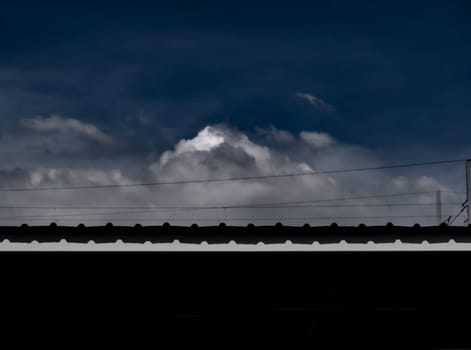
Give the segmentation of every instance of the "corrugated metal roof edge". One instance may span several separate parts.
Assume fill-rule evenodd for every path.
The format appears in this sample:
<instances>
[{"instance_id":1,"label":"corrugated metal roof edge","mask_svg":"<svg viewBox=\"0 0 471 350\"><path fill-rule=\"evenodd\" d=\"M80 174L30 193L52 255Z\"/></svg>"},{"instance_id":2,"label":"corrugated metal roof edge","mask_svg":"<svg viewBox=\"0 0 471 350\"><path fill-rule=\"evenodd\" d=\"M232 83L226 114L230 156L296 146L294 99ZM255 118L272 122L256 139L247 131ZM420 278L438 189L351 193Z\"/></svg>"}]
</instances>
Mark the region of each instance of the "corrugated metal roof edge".
<instances>
[{"instance_id":1,"label":"corrugated metal roof edge","mask_svg":"<svg viewBox=\"0 0 471 350\"><path fill-rule=\"evenodd\" d=\"M215 226L174 226L167 224L160 226L115 226L110 223L104 226L92 226L88 227L82 224L77 226L59 226L54 223L48 226L23 226L0 227L0 241L7 240L11 242L59 242L63 240L73 243L82 243L92 241L99 243L112 243L120 240L126 243L170 243L177 241L184 243L229 243L233 241L237 243L253 244L258 242L273 243L284 243L288 241L295 243L311 244L315 242L324 243L339 243L343 241L350 243L367 243L371 241L377 243L392 243L398 240L405 243L420 243L426 240L430 243L444 243L452 241L467 243L471 243L471 226L463 227L443 225L437 226L396 226L389 224L382 226L339 226L335 224L328 226L285 226L278 224L271 226L256 226L250 224L246 226L229 226L222 224Z\"/></svg>"}]
</instances>

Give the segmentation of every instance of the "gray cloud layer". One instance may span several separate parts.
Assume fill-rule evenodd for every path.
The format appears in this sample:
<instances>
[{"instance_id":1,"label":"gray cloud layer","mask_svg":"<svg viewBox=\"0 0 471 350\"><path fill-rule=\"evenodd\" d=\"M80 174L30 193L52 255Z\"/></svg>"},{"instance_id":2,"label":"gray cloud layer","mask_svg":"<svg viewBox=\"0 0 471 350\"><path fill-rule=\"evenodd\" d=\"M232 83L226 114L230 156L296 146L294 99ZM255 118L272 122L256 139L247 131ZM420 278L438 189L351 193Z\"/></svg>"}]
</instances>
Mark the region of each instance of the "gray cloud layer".
<instances>
[{"instance_id":1,"label":"gray cloud layer","mask_svg":"<svg viewBox=\"0 0 471 350\"><path fill-rule=\"evenodd\" d=\"M171 222L175 224L213 224L223 221L233 224L246 224L252 221L258 224L272 224L277 221L299 225L308 222L315 225L328 224L335 221L341 224L383 224L391 220L398 224L411 224L417 222L434 225L434 190L450 191L450 175L427 169L404 170L400 172L385 171L281 178L259 180L146 187L127 187L111 189L4 193L2 200L3 205L21 206L28 205L50 206L50 209L2 209L2 223L16 224L24 222L35 224L56 221L63 224L101 224L111 221L122 224ZM190 180L195 179L224 178L296 173L315 170L338 169L380 165L382 161L374 154L357 146L344 144L324 132L304 131L299 138L294 137L281 149L276 149L251 138L246 134L225 125L210 125L200 130L195 137L179 140L172 149L151 157L148 163L135 168L131 159L117 159L101 165L91 163L68 167L43 164L19 169L5 169L0 172L1 187L31 187L81 185L116 185L140 182ZM431 191L419 196L353 201L314 202L311 207L222 208L200 210L162 209L169 206L212 206L257 205L263 203L315 200L365 195L377 193L399 193ZM456 202L461 200L460 194L443 193L443 202ZM414 207L401 207L394 204L406 202L425 205ZM419 218L394 218L400 216L426 215ZM113 210L95 207L127 207ZM445 207L444 215L457 207ZM66 209L71 206L81 206L80 210ZM276 134L284 134L281 129Z\"/></svg>"}]
</instances>

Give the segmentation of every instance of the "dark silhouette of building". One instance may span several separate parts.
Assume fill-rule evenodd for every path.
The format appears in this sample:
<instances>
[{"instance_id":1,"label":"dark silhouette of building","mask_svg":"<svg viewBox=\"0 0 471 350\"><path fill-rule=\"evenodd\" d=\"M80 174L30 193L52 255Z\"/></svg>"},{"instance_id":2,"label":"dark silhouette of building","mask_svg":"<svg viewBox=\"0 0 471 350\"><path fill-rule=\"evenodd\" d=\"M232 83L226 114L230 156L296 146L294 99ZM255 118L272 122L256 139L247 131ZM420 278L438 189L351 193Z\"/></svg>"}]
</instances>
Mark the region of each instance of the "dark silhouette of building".
<instances>
[{"instance_id":1,"label":"dark silhouette of building","mask_svg":"<svg viewBox=\"0 0 471 350\"><path fill-rule=\"evenodd\" d=\"M138 348L157 348L165 342L176 345L257 346L275 346L317 348L359 347L368 348L456 348L471 347L469 324L471 313L471 287L469 281L471 252L458 251L262 252L4 252L0 253L1 276L0 301L1 339L39 344L86 345L96 341L109 347L123 344ZM246 227L175 227L168 225L156 227L117 227L110 224L103 227L28 227L0 228L0 240L54 242L65 239L69 242L112 242L120 239L126 242L193 242L224 243L232 240L239 243L310 242L393 242L397 239L406 242L448 242L451 238L458 242L470 242L471 229L466 227L398 227L391 225L379 227L340 227L336 225L321 227L250 226Z\"/></svg>"}]
</instances>

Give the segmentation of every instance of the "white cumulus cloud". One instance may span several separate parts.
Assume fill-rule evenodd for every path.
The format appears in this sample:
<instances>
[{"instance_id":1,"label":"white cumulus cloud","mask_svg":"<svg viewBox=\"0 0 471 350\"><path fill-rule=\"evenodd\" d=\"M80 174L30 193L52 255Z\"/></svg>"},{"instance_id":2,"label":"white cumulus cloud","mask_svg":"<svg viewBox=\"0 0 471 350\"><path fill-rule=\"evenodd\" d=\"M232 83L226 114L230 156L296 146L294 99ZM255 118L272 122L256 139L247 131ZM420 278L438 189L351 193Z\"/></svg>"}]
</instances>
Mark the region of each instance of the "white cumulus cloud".
<instances>
[{"instance_id":1,"label":"white cumulus cloud","mask_svg":"<svg viewBox=\"0 0 471 350\"><path fill-rule=\"evenodd\" d=\"M193 139L179 141L172 150L167 151L162 154L158 162L151 165L151 170L159 176L185 178L193 178L197 175L210 177L225 175L229 176L254 174L258 175L282 171L288 172L295 170L311 170L305 163L293 163L290 159L275 152L267 146L255 143L245 134L222 125L214 125L203 128Z\"/></svg>"}]
</instances>

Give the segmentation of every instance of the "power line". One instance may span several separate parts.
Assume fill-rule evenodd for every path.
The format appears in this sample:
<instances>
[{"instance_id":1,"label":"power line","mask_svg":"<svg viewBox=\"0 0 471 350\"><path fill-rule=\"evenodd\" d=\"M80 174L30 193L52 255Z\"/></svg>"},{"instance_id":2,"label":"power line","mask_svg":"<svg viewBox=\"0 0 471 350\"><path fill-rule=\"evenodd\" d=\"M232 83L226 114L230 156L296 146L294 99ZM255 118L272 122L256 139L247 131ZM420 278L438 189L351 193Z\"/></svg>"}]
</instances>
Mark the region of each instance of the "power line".
<instances>
[{"instance_id":1,"label":"power line","mask_svg":"<svg viewBox=\"0 0 471 350\"><path fill-rule=\"evenodd\" d=\"M206 210L229 209L260 209L305 208L350 208L373 207L410 207L431 206L435 206L437 203L392 203L380 204L356 203L354 204L343 204L307 205L273 205L269 206L253 205L247 205L233 206L229 205L219 206L192 206L170 207L163 206L161 207L118 206L110 207L96 207L76 206L78 207L70 206L65 207L57 206L0 206L0 209L11 209L50 210L109 210L124 209L135 210L128 213L142 213L142 209L148 209L144 212L174 211L183 210ZM444 205L454 206L462 204L461 202L448 202L440 204ZM104 212L100 214L119 214L123 212Z\"/></svg>"},{"instance_id":2,"label":"power line","mask_svg":"<svg viewBox=\"0 0 471 350\"><path fill-rule=\"evenodd\" d=\"M59 214L55 213L50 215L22 215L6 217L0 217L0 220L8 220L18 218L43 218L41 217L49 218L53 215L55 218L60 217L73 217L98 216L132 214L136 214L138 215L186 210L190 211L209 210L234 209L276 209L297 208L295 209L304 208L340 208L344 207L348 208L375 207L406 207L429 206L434 206L434 203L419 203L417 204L403 203L401 204L375 204L367 205L369 204L337 205L310 205L288 206L264 207L248 206L232 207L228 206L224 207L196 207L174 208L166 208L143 210L124 211L112 212L99 212L85 213L63 214ZM452 205L454 206L460 203L443 203L443 205ZM41 208L46 210L59 209L64 209L60 208Z\"/></svg>"},{"instance_id":3,"label":"power line","mask_svg":"<svg viewBox=\"0 0 471 350\"><path fill-rule=\"evenodd\" d=\"M390 193L380 194L376 194L357 196L349 196L332 198L328 198L304 200L279 202L269 202L252 204L251 208L266 207L274 207L274 206L282 208L282 205L328 202L356 200L382 198L400 197L407 196L411 196L435 193L435 191L421 191L417 192ZM15 205L4 205L0 206L0 209L81 209L148 209L189 209L200 208L200 206L165 206L159 207L151 205L143 206L66 206L59 204L55 205L39 206L23 205L25 206ZM218 209L229 208L236 208L247 207L247 205L242 204L240 205L219 205L207 206L203 208Z\"/></svg>"},{"instance_id":4,"label":"power line","mask_svg":"<svg viewBox=\"0 0 471 350\"><path fill-rule=\"evenodd\" d=\"M444 193L457 194L465 195L467 193L464 191L453 191L443 190L439 190Z\"/></svg>"},{"instance_id":5,"label":"power line","mask_svg":"<svg viewBox=\"0 0 471 350\"><path fill-rule=\"evenodd\" d=\"M129 209L133 212L112 212L96 213L64 214L58 215L54 213L56 217L93 215L134 214L144 213L137 210L143 210L148 213L185 210L210 210L233 209L261 209L294 208L320 208L363 207L386 207L409 206L428 206L435 205L435 203L401 203L369 204L360 203L350 204L318 205L305 205L305 203L317 203L339 201L349 200L368 199L396 197L418 195L434 193L436 191L423 191L419 192L413 192L386 194L375 194L371 195L321 199L298 201L280 202L262 203L250 205L227 205L205 206L163 206L159 207L141 206L63 206L59 205L45 206L24 206L6 205L0 206L0 209L18 209L51 210L108 210ZM443 203L443 205L457 205L461 203ZM18 217L8 217L0 218L0 220L4 220ZM20 216L21 219L26 216ZM44 217L50 217L49 215Z\"/></svg>"},{"instance_id":6,"label":"power line","mask_svg":"<svg viewBox=\"0 0 471 350\"><path fill-rule=\"evenodd\" d=\"M328 216L306 217L244 217L228 218L227 221L278 221L301 220L329 220L374 219L415 218L436 218L436 215L386 215L384 216ZM221 221L221 218L149 218L139 219L139 221L188 221L192 222L203 221ZM137 219L135 218L117 218L112 221L132 221ZM50 218L43 217L45 218L30 218L33 220L46 221L50 221ZM87 219L87 221L103 221L107 219ZM64 219L60 221L78 221L74 219ZM15 219L8 219L12 221L21 221L20 217Z\"/></svg>"},{"instance_id":7,"label":"power line","mask_svg":"<svg viewBox=\"0 0 471 350\"><path fill-rule=\"evenodd\" d=\"M67 206L67 207L58 205L48 206L24 206L6 205L0 206L0 209L19 209L54 210L54 214L50 215L24 215L4 217L0 217L2 221L19 219L23 220L28 219L41 219L50 220L53 215L56 221L57 217L63 218L70 217L74 217L99 216L131 214L140 215L162 212L179 211L235 209L264 209L303 208L325 208L384 207L395 207L432 206L436 203L374 203L324 204L319 204L307 205L304 203L313 203L365 199L372 199L396 197L418 195L434 193L436 191L422 191L420 192L392 193L384 194L374 194L370 195L320 199L299 201L262 203L251 205L227 205L205 206L160 206L162 207L136 206ZM133 211L103 212L99 213L95 212L90 213L56 214L56 209L61 210L123 210L128 209ZM443 205L458 205L461 203L453 203L443 203Z\"/></svg>"},{"instance_id":8,"label":"power line","mask_svg":"<svg viewBox=\"0 0 471 350\"><path fill-rule=\"evenodd\" d=\"M332 198L320 199L308 200L296 201L292 201L272 203L274 205L294 204L309 203L329 202L334 201L357 200L365 199L386 198L396 197L411 196L427 194L435 193L437 191L420 191L418 192L410 192L396 193L376 194L372 195L352 196Z\"/></svg>"},{"instance_id":9,"label":"power line","mask_svg":"<svg viewBox=\"0 0 471 350\"><path fill-rule=\"evenodd\" d=\"M460 211L451 219L451 214L449 217L451 220L449 222L450 225L453 224L454 221L463 213L466 208L467 210L467 205L463 205Z\"/></svg>"},{"instance_id":10,"label":"power line","mask_svg":"<svg viewBox=\"0 0 471 350\"><path fill-rule=\"evenodd\" d=\"M357 172L391 169L426 166L431 165L448 164L462 162L466 161L466 159L455 159L453 160L444 160L424 162L411 163L370 167L330 170L306 172L283 174L264 175L241 177L207 179L202 179L175 181L161 182L138 183L103 185L66 186L58 187L17 188L6 188L0 189L0 192L19 192L42 191L71 190L104 189L114 188L135 187L160 186L165 185L177 185L188 184L205 183L226 182L239 181L258 180L274 178L295 177L304 176L335 174Z\"/></svg>"}]
</instances>

